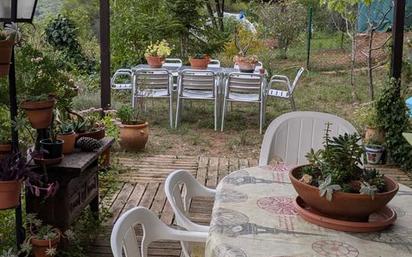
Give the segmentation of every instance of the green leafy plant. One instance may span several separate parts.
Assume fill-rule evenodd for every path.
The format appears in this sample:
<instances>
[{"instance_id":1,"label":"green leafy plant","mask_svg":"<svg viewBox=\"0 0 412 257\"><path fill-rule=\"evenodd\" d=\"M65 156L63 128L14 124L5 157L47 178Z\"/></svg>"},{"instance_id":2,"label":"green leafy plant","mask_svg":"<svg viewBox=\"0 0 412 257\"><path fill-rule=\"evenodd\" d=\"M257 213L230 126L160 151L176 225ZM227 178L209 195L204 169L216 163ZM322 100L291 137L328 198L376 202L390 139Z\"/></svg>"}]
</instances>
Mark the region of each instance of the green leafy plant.
<instances>
[{"instance_id":1,"label":"green leafy plant","mask_svg":"<svg viewBox=\"0 0 412 257\"><path fill-rule=\"evenodd\" d=\"M0 144L5 144L10 143L11 139L11 125L9 109L5 106L1 106L0 104Z\"/></svg>"},{"instance_id":2,"label":"green leafy plant","mask_svg":"<svg viewBox=\"0 0 412 257\"><path fill-rule=\"evenodd\" d=\"M12 248L7 249L9 250L3 250L2 255L1 253L0 257L18 257L18 253Z\"/></svg>"},{"instance_id":3,"label":"green leafy plant","mask_svg":"<svg viewBox=\"0 0 412 257\"><path fill-rule=\"evenodd\" d=\"M135 125L144 123L143 121L139 120L139 112L135 109L128 105L124 105L119 110L118 109L116 114L119 119L121 120L122 124L129 125Z\"/></svg>"},{"instance_id":4,"label":"green leafy plant","mask_svg":"<svg viewBox=\"0 0 412 257\"><path fill-rule=\"evenodd\" d=\"M354 115L354 120L356 124L357 125L361 128L363 129L366 127L375 128L379 128L380 126L379 118L378 113L376 107L376 103L374 102L368 102L370 103L363 104L358 108L355 110Z\"/></svg>"},{"instance_id":5,"label":"green leafy plant","mask_svg":"<svg viewBox=\"0 0 412 257\"><path fill-rule=\"evenodd\" d=\"M392 160L403 168L409 171L412 170L412 146L408 144L404 137L403 138L402 133L410 130L408 111L402 92L401 84L392 78L391 80L387 82L376 104L378 113L378 118L381 127L385 133L385 142L386 148L389 152Z\"/></svg>"},{"instance_id":6,"label":"green leafy plant","mask_svg":"<svg viewBox=\"0 0 412 257\"><path fill-rule=\"evenodd\" d=\"M171 54L171 48L165 39L161 41L157 41L156 43L151 43L147 48L145 54L145 56L149 56L165 58Z\"/></svg>"},{"instance_id":7,"label":"green leafy plant","mask_svg":"<svg viewBox=\"0 0 412 257\"><path fill-rule=\"evenodd\" d=\"M385 183L382 175L374 169L362 168L362 157L364 150L362 146L357 143L360 141L359 135L355 134L350 135L346 134L335 137L330 137L330 123L326 125L323 148L315 152L313 149L306 155L310 165L302 169L300 180L303 182L318 187L320 191L320 195L325 197L331 202L334 191L340 191L354 193L367 194L373 197L376 192L383 192L385 189Z\"/></svg>"}]
</instances>

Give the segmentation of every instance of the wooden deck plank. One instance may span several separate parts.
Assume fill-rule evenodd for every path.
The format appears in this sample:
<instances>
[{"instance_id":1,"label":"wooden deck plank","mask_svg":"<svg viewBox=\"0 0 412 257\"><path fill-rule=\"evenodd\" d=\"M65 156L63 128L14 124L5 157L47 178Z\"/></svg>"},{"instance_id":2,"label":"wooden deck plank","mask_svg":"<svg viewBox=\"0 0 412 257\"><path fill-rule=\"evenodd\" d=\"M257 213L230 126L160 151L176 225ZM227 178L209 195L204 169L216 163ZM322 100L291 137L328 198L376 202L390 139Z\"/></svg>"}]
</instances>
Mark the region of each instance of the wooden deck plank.
<instances>
[{"instance_id":1,"label":"wooden deck plank","mask_svg":"<svg viewBox=\"0 0 412 257\"><path fill-rule=\"evenodd\" d=\"M107 224L113 225L122 211L128 199L134 188L134 184L128 184L126 183L112 205L109 210L112 214L112 217L111 217L104 223Z\"/></svg>"},{"instance_id":2,"label":"wooden deck plank","mask_svg":"<svg viewBox=\"0 0 412 257\"><path fill-rule=\"evenodd\" d=\"M206 186L212 188L216 188L218 179L219 160L219 158L217 157L213 157L209 159L209 165L207 179Z\"/></svg>"}]
</instances>

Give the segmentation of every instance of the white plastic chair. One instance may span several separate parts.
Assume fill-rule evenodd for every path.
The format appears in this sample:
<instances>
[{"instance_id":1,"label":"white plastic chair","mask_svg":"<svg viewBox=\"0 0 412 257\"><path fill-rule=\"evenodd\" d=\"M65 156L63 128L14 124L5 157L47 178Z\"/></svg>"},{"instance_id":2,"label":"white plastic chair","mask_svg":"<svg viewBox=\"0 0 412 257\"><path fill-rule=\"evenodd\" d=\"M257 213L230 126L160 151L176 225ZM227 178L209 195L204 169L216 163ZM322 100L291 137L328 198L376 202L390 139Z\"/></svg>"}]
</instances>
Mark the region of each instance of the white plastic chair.
<instances>
[{"instance_id":1,"label":"white plastic chair","mask_svg":"<svg viewBox=\"0 0 412 257\"><path fill-rule=\"evenodd\" d=\"M290 101L291 105L293 111L296 111L296 108L293 96L293 93L296 87L298 82L302 75L304 71L304 67L300 68L292 84L291 84L289 79L287 76L281 75L273 75L270 80L269 85L268 97L269 96L283 99L287 99ZM280 83L284 85L286 85L287 90L281 90L273 88L273 85L277 83Z\"/></svg>"},{"instance_id":2,"label":"white plastic chair","mask_svg":"<svg viewBox=\"0 0 412 257\"><path fill-rule=\"evenodd\" d=\"M193 197L205 197L214 198L216 194L216 190L207 188L199 183L189 172L182 170L177 170L168 175L165 182L165 192L168 200L175 214L175 219L178 225L190 231L209 232L209 226L197 224L191 221L188 216L189 211L191 202ZM184 195L181 194L180 187L183 184L184 191Z\"/></svg>"},{"instance_id":3,"label":"white plastic chair","mask_svg":"<svg viewBox=\"0 0 412 257\"><path fill-rule=\"evenodd\" d=\"M324 135L326 127L326 123L330 123L331 136L336 136L346 133L350 134L357 133L356 129L347 121L337 116L331 114L316 112L291 112L282 115L273 120L267 129L263 139L260 155L259 166L268 165L273 158L280 158L284 163L292 165L298 165L307 164L308 162L305 156L312 148L316 150L323 148Z\"/></svg>"},{"instance_id":4,"label":"white plastic chair","mask_svg":"<svg viewBox=\"0 0 412 257\"><path fill-rule=\"evenodd\" d=\"M181 72L178 79L178 90L177 101L176 116L175 127L177 128L180 121L183 104L183 100L205 100L214 101L214 129L217 130L218 115L219 101L218 93L219 91L217 82L216 75L213 71L207 70L196 70L186 69Z\"/></svg>"},{"instance_id":5,"label":"white plastic chair","mask_svg":"<svg viewBox=\"0 0 412 257\"><path fill-rule=\"evenodd\" d=\"M111 85L112 89L117 90L132 90L133 86L133 71L130 69L118 69L114 74L111 80ZM125 77L127 78L126 82L122 81L123 82L119 83L116 82L119 77Z\"/></svg>"},{"instance_id":6,"label":"white plastic chair","mask_svg":"<svg viewBox=\"0 0 412 257\"><path fill-rule=\"evenodd\" d=\"M220 68L221 66L221 64L219 60L215 59L211 59L208 65L208 68Z\"/></svg>"},{"instance_id":7,"label":"white plastic chair","mask_svg":"<svg viewBox=\"0 0 412 257\"><path fill-rule=\"evenodd\" d=\"M227 102L235 102L254 103L258 103L260 112L259 118L260 130L260 135L263 130L263 125L265 117L265 103L266 93L264 79L263 75L259 74L249 73L230 73L226 81L224 93L222 116L221 125L221 130L223 133L224 127L224 123L225 115L227 107Z\"/></svg>"},{"instance_id":8,"label":"white plastic chair","mask_svg":"<svg viewBox=\"0 0 412 257\"><path fill-rule=\"evenodd\" d=\"M162 222L149 210L143 207L135 207L122 215L115 224L111 236L111 247L114 257L147 257L149 244L155 241L166 240L193 242L205 242L207 238L207 233L197 232L178 230L171 228ZM142 225L143 231L143 236L140 245L137 240L135 229L137 225ZM183 251L186 256L191 256L184 248Z\"/></svg>"},{"instance_id":9,"label":"white plastic chair","mask_svg":"<svg viewBox=\"0 0 412 257\"><path fill-rule=\"evenodd\" d=\"M173 128L173 106L172 89L173 85L172 81L172 77L168 70L162 68L160 69L139 69L135 71L134 78L133 97L132 102L132 106L135 107L135 101L144 98L165 98L169 99L169 119L170 127Z\"/></svg>"}]
</instances>

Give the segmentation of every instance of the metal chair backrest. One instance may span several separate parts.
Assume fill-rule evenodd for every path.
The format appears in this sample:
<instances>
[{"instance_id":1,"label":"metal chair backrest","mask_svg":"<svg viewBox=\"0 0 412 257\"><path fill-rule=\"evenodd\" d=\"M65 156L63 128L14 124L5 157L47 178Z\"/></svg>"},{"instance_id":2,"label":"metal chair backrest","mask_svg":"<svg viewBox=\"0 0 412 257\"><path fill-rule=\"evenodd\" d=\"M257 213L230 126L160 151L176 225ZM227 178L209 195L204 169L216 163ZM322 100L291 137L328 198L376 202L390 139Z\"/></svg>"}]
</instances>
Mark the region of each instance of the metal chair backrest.
<instances>
[{"instance_id":1,"label":"metal chair backrest","mask_svg":"<svg viewBox=\"0 0 412 257\"><path fill-rule=\"evenodd\" d=\"M263 67L263 63L259 61L256 63L255 70L255 72L259 72L261 68L262 70Z\"/></svg>"},{"instance_id":2,"label":"metal chair backrest","mask_svg":"<svg viewBox=\"0 0 412 257\"><path fill-rule=\"evenodd\" d=\"M291 86L290 92L291 90L290 94L292 94L296 87L296 86L302 75L305 70L302 66L298 71L294 80Z\"/></svg>"},{"instance_id":3,"label":"metal chair backrest","mask_svg":"<svg viewBox=\"0 0 412 257\"><path fill-rule=\"evenodd\" d=\"M208 68L220 68L221 66L221 64L219 60L215 59L211 59L208 65Z\"/></svg>"},{"instance_id":4,"label":"metal chair backrest","mask_svg":"<svg viewBox=\"0 0 412 257\"><path fill-rule=\"evenodd\" d=\"M113 76L111 80L111 85L112 89L119 90L131 90L132 88L132 81L133 73L131 69L118 69ZM125 78L126 82L120 83L116 83L116 81L119 77L127 77L127 79Z\"/></svg>"},{"instance_id":5,"label":"metal chair backrest","mask_svg":"<svg viewBox=\"0 0 412 257\"><path fill-rule=\"evenodd\" d=\"M237 73L230 73L227 81L227 85L229 92L235 93L248 94L259 94L259 100L262 92L263 76L259 74L249 73L239 73L235 72Z\"/></svg>"},{"instance_id":6,"label":"metal chair backrest","mask_svg":"<svg viewBox=\"0 0 412 257\"><path fill-rule=\"evenodd\" d=\"M135 71L135 81L137 90L140 91L158 89L167 89L170 94L171 86L171 76L169 71L165 69L140 69Z\"/></svg>"},{"instance_id":7,"label":"metal chair backrest","mask_svg":"<svg viewBox=\"0 0 412 257\"><path fill-rule=\"evenodd\" d=\"M181 94L184 90L199 91L204 91L213 92L213 96L216 96L215 87L216 80L215 73L209 70L196 70L189 69L183 70L180 74L179 79Z\"/></svg>"},{"instance_id":8,"label":"metal chair backrest","mask_svg":"<svg viewBox=\"0 0 412 257\"><path fill-rule=\"evenodd\" d=\"M207 233L177 230L169 227L161 221L159 219L153 212L143 207L136 207L124 213L118 220L114 226L111 236L111 248L114 257L147 257L149 244L155 241L166 240L193 242L205 242L207 237ZM143 235L140 245L137 240L136 231L136 226L141 225L143 229ZM184 255L189 256L187 252Z\"/></svg>"},{"instance_id":9,"label":"metal chair backrest","mask_svg":"<svg viewBox=\"0 0 412 257\"><path fill-rule=\"evenodd\" d=\"M166 58L162 66L163 67L175 67L179 68L182 67L183 63L181 59L175 58Z\"/></svg>"},{"instance_id":10,"label":"metal chair backrest","mask_svg":"<svg viewBox=\"0 0 412 257\"><path fill-rule=\"evenodd\" d=\"M262 144L260 155L259 166L268 165L272 159L277 157L283 162L290 165L296 165L307 164L306 155L312 147L315 151L324 147L323 145L326 123L330 123L331 136L336 136L346 133L350 134L357 133L356 129L347 121L337 116L328 113L312 112L291 112L282 115L272 121L265 133Z\"/></svg>"}]
</instances>

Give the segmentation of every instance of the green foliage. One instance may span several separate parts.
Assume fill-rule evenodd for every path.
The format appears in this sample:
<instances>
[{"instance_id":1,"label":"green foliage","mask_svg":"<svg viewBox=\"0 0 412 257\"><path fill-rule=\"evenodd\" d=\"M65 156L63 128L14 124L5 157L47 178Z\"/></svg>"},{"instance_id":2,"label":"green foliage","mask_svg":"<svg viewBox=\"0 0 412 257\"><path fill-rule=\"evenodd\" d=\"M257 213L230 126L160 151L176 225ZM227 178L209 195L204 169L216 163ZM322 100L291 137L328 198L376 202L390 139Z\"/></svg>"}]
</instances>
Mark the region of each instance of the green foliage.
<instances>
[{"instance_id":1,"label":"green foliage","mask_svg":"<svg viewBox=\"0 0 412 257\"><path fill-rule=\"evenodd\" d=\"M375 128L379 128L380 123L378 113L376 109L376 103L374 102L370 102L360 106L360 107L355 110L354 115L354 120L356 124L357 125L361 128L363 129L366 127Z\"/></svg>"},{"instance_id":2,"label":"green foliage","mask_svg":"<svg viewBox=\"0 0 412 257\"><path fill-rule=\"evenodd\" d=\"M346 134L331 138L330 135L330 124L327 124L324 141L324 149L321 149L316 152L312 149L310 153L308 153L307 158L311 165L306 167L302 171L302 178L305 174L310 176L308 183L314 186L318 186L322 196L326 196L328 200L332 200L332 195L334 191L342 190L346 192L361 193L375 193L370 187L375 186L378 192L384 191L384 183L383 176L375 170L369 170L365 168L361 168L362 163L361 159L364 152L363 147L358 144L360 137L356 134ZM361 191L364 186L365 188Z\"/></svg>"},{"instance_id":3,"label":"green foliage","mask_svg":"<svg viewBox=\"0 0 412 257\"><path fill-rule=\"evenodd\" d=\"M110 115L105 115L102 120L103 123L106 131L107 136L112 137L116 139L118 139L119 135L119 129L118 127L113 120L112 116Z\"/></svg>"},{"instance_id":4,"label":"green foliage","mask_svg":"<svg viewBox=\"0 0 412 257\"><path fill-rule=\"evenodd\" d=\"M122 124L129 125L134 125L142 123L142 121L139 121L139 114L137 110L132 107L128 105L123 105L117 112L116 114L119 119L121 120Z\"/></svg>"},{"instance_id":5,"label":"green foliage","mask_svg":"<svg viewBox=\"0 0 412 257\"><path fill-rule=\"evenodd\" d=\"M74 83L67 74L61 70L53 56L50 55L35 48L29 44L26 44L17 51L16 72L17 85L19 96L26 100L33 100L35 101L47 99L50 95L54 95L58 100L58 106L62 107L61 109L70 107L73 91Z\"/></svg>"},{"instance_id":6,"label":"green foliage","mask_svg":"<svg viewBox=\"0 0 412 257\"><path fill-rule=\"evenodd\" d=\"M264 3L258 6L257 12L263 25L261 27L264 37L278 42L279 49L282 49L281 57L286 58L286 54L289 47L299 38L306 23L306 11L304 7L296 1L292 0L288 0L286 1L281 1L274 3L272 2Z\"/></svg>"},{"instance_id":7,"label":"green foliage","mask_svg":"<svg viewBox=\"0 0 412 257\"><path fill-rule=\"evenodd\" d=\"M11 140L11 125L10 114L9 110L6 106L0 105L0 144L9 143Z\"/></svg>"},{"instance_id":8,"label":"green foliage","mask_svg":"<svg viewBox=\"0 0 412 257\"><path fill-rule=\"evenodd\" d=\"M77 69L83 73L89 74L95 71L96 62L90 58L86 57L79 42L77 34L77 29L74 23L69 18L59 15L57 17L50 21L47 25L45 29L45 38L46 42L52 46L56 50L61 51L65 60L70 62L75 65ZM65 61L65 66L68 66ZM70 67L66 67L70 69Z\"/></svg>"},{"instance_id":9,"label":"green foliage","mask_svg":"<svg viewBox=\"0 0 412 257\"><path fill-rule=\"evenodd\" d=\"M385 139L386 149L389 151L391 159L397 164L408 171L412 170L412 146L409 145L402 135L402 133L410 130L408 111L402 92L401 84L393 79L386 83L386 85L377 101L377 105L378 115L381 126L385 133Z\"/></svg>"}]
</instances>

